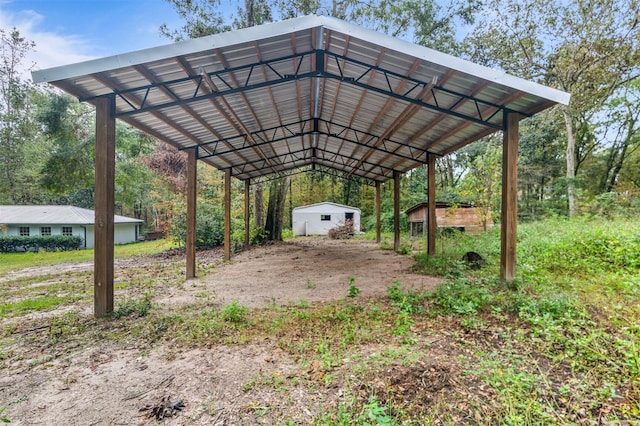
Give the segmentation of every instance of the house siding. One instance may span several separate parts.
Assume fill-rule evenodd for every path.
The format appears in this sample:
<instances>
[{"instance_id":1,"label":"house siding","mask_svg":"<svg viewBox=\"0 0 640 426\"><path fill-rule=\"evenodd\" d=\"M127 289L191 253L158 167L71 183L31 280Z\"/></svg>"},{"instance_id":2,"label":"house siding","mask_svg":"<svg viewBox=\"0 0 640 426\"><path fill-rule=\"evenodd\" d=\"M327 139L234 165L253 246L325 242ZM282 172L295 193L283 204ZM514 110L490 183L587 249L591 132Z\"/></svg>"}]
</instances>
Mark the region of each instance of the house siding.
<instances>
[{"instance_id":1,"label":"house siding","mask_svg":"<svg viewBox=\"0 0 640 426\"><path fill-rule=\"evenodd\" d=\"M359 209L347 206L344 206L332 203L320 203L313 205L294 208L292 215L292 228L293 234L297 236L304 235L324 235L328 234L329 230L337 226L344 225L347 214L353 214L353 226L355 232L360 232L360 219L361 213ZM323 216L330 216L330 220L321 220Z\"/></svg>"},{"instance_id":2,"label":"house siding","mask_svg":"<svg viewBox=\"0 0 640 426\"><path fill-rule=\"evenodd\" d=\"M32 224L13 224L6 226L6 235L11 236L20 236L20 227L30 227L30 236L40 236L41 227L51 227L51 236L58 235L62 235L62 227L72 227L72 235L82 238L84 248L94 248L94 225L60 225L40 224L36 225ZM137 239L138 232L135 231L139 224L135 223L114 224L114 244L125 244L135 242ZM0 234L4 233L0 230Z\"/></svg>"}]
</instances>

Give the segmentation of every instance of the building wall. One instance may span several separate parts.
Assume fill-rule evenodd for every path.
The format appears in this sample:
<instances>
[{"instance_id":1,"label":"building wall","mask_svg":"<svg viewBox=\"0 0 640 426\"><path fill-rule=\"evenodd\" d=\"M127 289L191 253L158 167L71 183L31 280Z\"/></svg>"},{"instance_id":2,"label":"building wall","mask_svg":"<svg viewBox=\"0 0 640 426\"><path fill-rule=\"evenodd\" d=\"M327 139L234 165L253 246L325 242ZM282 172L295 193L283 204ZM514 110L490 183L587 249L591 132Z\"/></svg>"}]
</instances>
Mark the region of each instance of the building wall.
<instances>
[{"instance_id":1,"label":"building wall","mask_svg":"<svg viewBox=\"0 0 640 426\"><path fill-rule=\"evenodd\" d=\"M62 228L68 226L72 228L72 235L82 238L85 248L94 248L94 225L88 225L84 226L80 225L21 225L8 225L6 235L13 236L20 236L20 227L29 227L30 231L28 236L41 236L41 227L51 227L51 235L62 235ZM123 223L114 225L114 244L122 244L131 243L137 241L139 223Z\"/></svg>"},{"instance_id":2,"label":"building wall","mask_svg":"<svg viewBox=\"0 0 640 426\"><path fill-rule=\"evenodd\" d=\"M72 235L82 238L83 242L86 241L86 237L85 232L87 227L79 225L32 225L34 224L26 225L8 225L6 235L13 236L20 236L20 227L29 227L29 236L41 236L41 227L51 227L51 235L62 235L62 227L72 227Z\"/></svg>"},{"instance_id":3,"label":"building wall","mask_svg":"<svg viewBox=\"0 0 640 426\"><path fill-rule=\"evenodd\" d=\"M436 208L436 222L438 227L451 227L464 228L464 232L475 233L483 231L482 218L479 209L472 207L460 207L456 208ZM410 213L408 218L410 223L414 224L419 223L426 223L426 217L427 207L414 210ZM487 221L487 227L490 228L494 225L490 216ZM414 225L412 225L412 230L419 229Z\"/></svg>"},{"instance_id":4,"label":"building wall","mask_svg":"<svg viewBox=\"0 0 640 426\"><path fill-rule=\"evenodd\" d=\"M294 235L327 235L329 230L338 226L345 224L346 217L346 213L353 213L353 224L355 232L360 232L360 211L354 209L342 208L331 204L314 206L312 209L306 210L304 208L294 209L292 217L292 230ZM329 216L331 220L321 220L323 216Z\"/></svg>"}]
</instances>

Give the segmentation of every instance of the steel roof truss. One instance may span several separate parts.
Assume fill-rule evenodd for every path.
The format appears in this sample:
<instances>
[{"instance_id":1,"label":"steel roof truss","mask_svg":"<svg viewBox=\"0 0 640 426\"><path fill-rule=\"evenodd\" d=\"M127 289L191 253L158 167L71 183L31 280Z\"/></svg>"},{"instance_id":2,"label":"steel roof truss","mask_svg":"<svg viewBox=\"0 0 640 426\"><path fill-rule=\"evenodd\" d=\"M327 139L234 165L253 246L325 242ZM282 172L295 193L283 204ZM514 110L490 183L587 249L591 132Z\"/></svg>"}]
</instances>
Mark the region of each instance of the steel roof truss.
<instances>
[{"instance_id":1,"label":"steel roof truss","mask_svg":"<svg viewBox=\"0 0 640 426\"><path fill-rule=\"evenodd\" d=\"M506 107L453 91L437 85L431 88L433 103L423 101L409 95L417 89L427 87L432 84L409 76L405 76L378 66L364 63L341 54L316 49L310 51L268 60L259 61L251 64L210 72L201 71L201 75L194 75L165 82L155 82L151 84L134 88L113 91L117 96L125 101L131 110L117 113L116 118L149 111L151 109L161 109L191 102L195 102L212 97L218 97L275 85L298 79L321 77L339 80L353 85L430 109L499 130L503 130L502 122L490 122L495 114L485 120L480 112L481 106L494 108L499 111L507 109ZM172 86L181 84L193 80L197 88L192 97L147 107L146 100L150 91L163 86L168 89ZM337 75L318 67L308 72L300 72L305 59L325 61L327 55L333 57L339 66ZM272 69L277 78L258 82L251 82L254 69L263 66ZM211 82L214 77L225 84L226 89L201 94L202 81ZM373 71L381 73L384 77L385 87L379 87L360 81ZM339 65L341 60L345 63L350 63L367 69L357 77L349 77L344 74L344 67ZM298 60L293 74L283 74L276 71L272 64L285 63L292 60ZM137 107L126 100L125 94L143 91L145 103ZM478 116L453 111L461 102L473 102ZM413 86L405 93L394 93L391 78L398 81L409 81ZM228 76L233 80L234 73L248 70L248 75L242 85L237 82L235 88L222 75ZM446 108L438 100L439 93L458 98L453 106ZM94 98L87 98L80 101L88 101Z\"/></svg>"}]
</instances>

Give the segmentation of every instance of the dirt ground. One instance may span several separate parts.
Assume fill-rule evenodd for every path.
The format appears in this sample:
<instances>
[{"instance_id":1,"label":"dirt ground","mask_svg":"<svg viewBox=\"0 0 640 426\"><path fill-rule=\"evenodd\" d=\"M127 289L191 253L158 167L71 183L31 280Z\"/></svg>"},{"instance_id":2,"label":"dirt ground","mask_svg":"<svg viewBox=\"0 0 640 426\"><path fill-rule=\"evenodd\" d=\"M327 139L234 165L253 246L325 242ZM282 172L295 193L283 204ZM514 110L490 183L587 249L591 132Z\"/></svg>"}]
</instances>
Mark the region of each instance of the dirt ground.
<instances>
[{"instance_id":1,"label":"dirt ground","mask_svg":"<svg viewBox=\"0 0 640 426\"><path fill-rule=\"evenodd\" d=\"M328 407L334 407L344 392L338 385L328 393L320 387L298 384L288 386L286 392L269 387L251 386L260 377L290 377L298 366L290 356L268 342L194 349L186 348L168 349L160 345L150 350L120 345L113 340L71 343L62 348L28 348L31 337L46 320L47 313L31 318L25 316L15 327L15 350L0 351L0 366L4 357L4 368L0 370L0 407L19 400L1 413L16 425L121 425L154 424L140 409L148 404L156 404L164 397L183 400L185 407L176 417L165 419L164 423L172 425L229 425L274 424L269 412L278 411L278 418L292 419L290 424L305 424ZM396 281L405 288L432 289L439 282L435 278L411 273L413 258L382 250L375 244L359 240L330 240L323 238L302 238L283 243L257 248L235 255L230 263L220 263L220 251L198 253L200 277L155 293L154 308L171 310L196 304L205 297L222 306L234 301L249 307L259 307L338 300L346 297L351 276L364 298L382 294ZM421 377L425 371L437 371L441 381L432 385L435 392L446 386L450 371L446 364L447 352L439 350L433 338L426 335L418 344L429 348L431 356L423 365L424 371L396 371L398 377ZM92 264L77 264L15 271L11 278L50 274L65 274L91 271ZM149 265L149 274L153 273L153 262L161 261L184 265L184 255L167 259L149 258L124 259L116 261L116 279L129 268ZM384 343L363 349L363 357L384 350ZM90 318L92 306L85 304L73 308Z\"/></svg>"}]
</instances>

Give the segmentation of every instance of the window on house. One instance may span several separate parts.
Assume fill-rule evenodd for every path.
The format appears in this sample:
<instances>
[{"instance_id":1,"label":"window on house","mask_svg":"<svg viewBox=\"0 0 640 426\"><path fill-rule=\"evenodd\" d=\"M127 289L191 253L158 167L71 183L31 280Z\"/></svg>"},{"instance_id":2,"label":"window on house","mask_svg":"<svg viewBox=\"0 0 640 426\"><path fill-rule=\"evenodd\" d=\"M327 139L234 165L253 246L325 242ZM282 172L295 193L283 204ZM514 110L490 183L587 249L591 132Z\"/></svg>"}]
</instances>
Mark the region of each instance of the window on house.
<instances>
[{"instance_id":1,"label":"window on house","mask_svg":"<svg viewBox=\"0 0 640 426\"><path fill-rule=\"evenodd\" d=\"M22 236L29 236L30 234L30 228L28 227L20 227L19 230L19 235Z\"/></svg>"},{"instance_id":2,"label":"window on house","mask_svg":"<svg viewBox=\"0 0 640 426\"><path fill-rule=\"evenodd\" d=\"M321 215L321 221L330 221L331 219L331 215Z\"/></svg>"},{"instance_id":3,"label":"window on house","mask_svg":"<svg viewBox=\"0 0 640 426\"><path fill-rule=\"evenodd\" d=\"M72 227L67 227L63 226L62 229L62 235L69 236L73 235L72 231Z\"/></svg>"},{"instance_id":4,"label":"window on house","mask_svg":"<svg viewBox=\"0 0 640 426\"><path fill-rule=\"evenodd\" d=\"M44 236L50 236L51 234L51 227L41 227L40 232L41 235Z\"/></svg>"}]
</instances>

